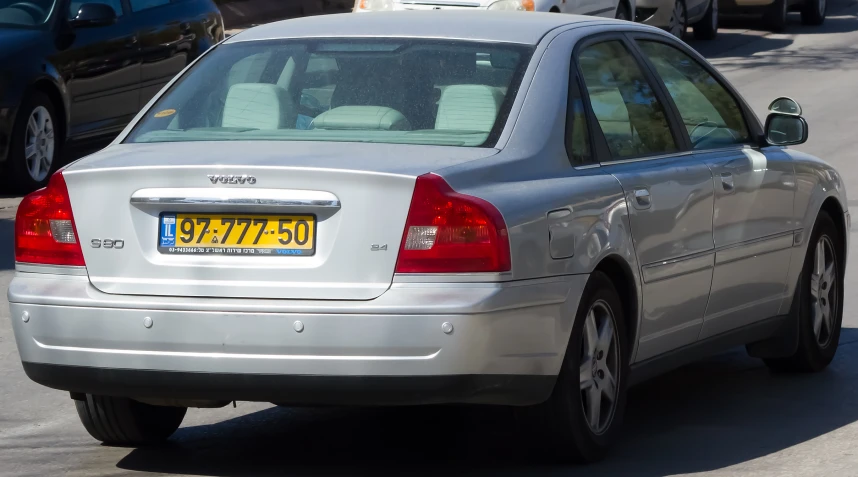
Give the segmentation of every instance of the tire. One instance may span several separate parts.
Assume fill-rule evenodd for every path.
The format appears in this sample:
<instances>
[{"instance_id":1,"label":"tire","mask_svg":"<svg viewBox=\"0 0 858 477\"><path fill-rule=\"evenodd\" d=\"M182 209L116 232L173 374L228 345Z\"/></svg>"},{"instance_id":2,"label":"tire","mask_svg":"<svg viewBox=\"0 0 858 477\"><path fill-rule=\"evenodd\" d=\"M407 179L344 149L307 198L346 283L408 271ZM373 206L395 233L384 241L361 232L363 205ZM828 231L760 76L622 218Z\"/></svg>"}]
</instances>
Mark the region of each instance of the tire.
<instances>
[{"instance_id":1,"label":"tire","mask_svg":"<svg viewBox=\"0 0 858 477\"><path fill-rule=\"evenodd\" d=\"M713 40L717 37L718 25L718 0L710 0L710 3L704 16L702 19L693 25L693 34L695 39L700 40Z\"/></svg>"},{"instance_id":2,"label":"tire","mask_svg":"<svg viewBox=\"0 0 858 477\"><path fill-rule=\"evenodd\" d=\"M617 11L615 15L615 19L621 20L632 21L628 6L625 3L621 1L618 6Z\"/></svg>"},{"instance_id":3,"label":"tire","mask_svg":"<svg viewBox=\"0 0 858 477\"><path fill-rule=\"evenodd\" d=\"M668 32L679 39L683 39L687 33L688 25L688 18L686 6L683 0L676 0L674 6L671 16L670 22L667 28Z\"/></svg>"},{"instance_id":4,"label":"tire","mask_svg":"<svg viewBox=\"0 0 858 477\"><path fill-rule=\"evenodd\" d=\"M771 31L776 32L782 32L786 30L787 24L788 5L787 0L775 0L772 4L768 6L764 16L764 22Z\"/></svg>"},{"instance_id":5,"label":"tire","mask_svg":"<svg viewBox=\"0 0 858 477\"><path fill-rule=\"evenodd\" d=\"M14 193L28 193L46 186L52 173L56 170L60 161L63 135L56 130L58 126L56 108L48 97L40 91L32 91L21 104L13 128L9 153L5 166L4 182L7 190ZM29 125L30 118L38 114L37 118L45 117L44 127L36 123L36 132ZM32 162L39 163L38 171L30 166L26 155L31 151L36 154ZM37 159L40 157L48 157L47 166ZM34 145L35 149L27 148Z\"/></svg>"},{"instance_id":6,"label":"tire","mask_svg":"<svg viewBox=\"0 0 858 477\"><path fill-rule=\"evenodd\" d=\"M187 408L155 406L142 403L126 398L87 395L84 400L75 400L76 409L83 425L92 437L107 444L114 445L127 445L131 446L157 444L169 438L179 427L186 413Z\"/></svg>"},{"instance_id":7,"label":"tire","mask_svg":"<svg viewBox=\"0 0 858 477\"><path fill-rule=\"evenodd\" d=\"M609 278L601 272L593 272L583 292L560 373L551 396L546 402L526 409L528 413L529 424L536 425L535 435L544 436L545 442L540 442L539 449L548 452L551 460L584 463L596 462L604 458L613 443L621 425L625 409L626 391L626 378L628 374L627 338L622 304L615 288ZM580 372L588 357L585 324L592 309L603 318L599 323L604 324L607 318L613 325L613 336L611 345L598 361L600 369L613 370L615 381L613 406L606 415L599 415L597 429L590 425L585 409L589 409L591 392L598 394L601 405L609 401L603 390L608 379L601 375ZM589 378L589 385L582 381L582 376ZM596 324L598 332L601 325Z\"/></svg>"},{"instance_id":8,"label":"tire","mask_svg":"<svg viewBox=\"0 0 858 477\"><path fill-rule=\"evenodd\" d=\"M794 354L786 358L768 359L764 360L768 367L777 372L817 372L827 367L832 360L837 350L841 331L843 304L843 295L842 242L833 219L823 210L818 217L809 242L807 252L796 291L798 311L795 315L798 321L798 345ZM822 258L824 274L817 273L820 246L823 250ZM817 334L814 317L821 315L819 322L819 331ZM817 303L822 305L821 309L817 309Z\"/></svg>"},{"instance_id":9,"label":"tire","mask_svg":"<svg viewBox=\"0 0 858 477\"><path fill-rule=\"evenodd\" d=\"M823 24L825 20L827 9L828 0L805 0L802 6L801 13L801 20L804 25L818 26Z\"/></svg>"}]
</instances>

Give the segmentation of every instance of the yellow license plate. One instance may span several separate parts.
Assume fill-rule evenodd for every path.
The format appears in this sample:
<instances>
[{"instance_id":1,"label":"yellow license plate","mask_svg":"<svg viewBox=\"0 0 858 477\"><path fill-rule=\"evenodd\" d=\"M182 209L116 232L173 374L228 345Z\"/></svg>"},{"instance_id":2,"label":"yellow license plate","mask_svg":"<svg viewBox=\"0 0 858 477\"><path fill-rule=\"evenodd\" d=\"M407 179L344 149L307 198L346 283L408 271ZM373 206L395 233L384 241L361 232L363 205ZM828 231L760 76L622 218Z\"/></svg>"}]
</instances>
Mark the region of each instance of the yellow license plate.
<instances>
[{"instance_id":1,"label":"yellow license plate","mask_svg":"<svg viewBox=\"0 0 858 477\"><path fill-rule=\"evenodd\" d=\"M213 214L162 213L160 217L159 238L158 250L162 253L175 254L275 255L296 256L314 255L315 245L316 217L312 215Z\"/></svg>"}]
</instances>

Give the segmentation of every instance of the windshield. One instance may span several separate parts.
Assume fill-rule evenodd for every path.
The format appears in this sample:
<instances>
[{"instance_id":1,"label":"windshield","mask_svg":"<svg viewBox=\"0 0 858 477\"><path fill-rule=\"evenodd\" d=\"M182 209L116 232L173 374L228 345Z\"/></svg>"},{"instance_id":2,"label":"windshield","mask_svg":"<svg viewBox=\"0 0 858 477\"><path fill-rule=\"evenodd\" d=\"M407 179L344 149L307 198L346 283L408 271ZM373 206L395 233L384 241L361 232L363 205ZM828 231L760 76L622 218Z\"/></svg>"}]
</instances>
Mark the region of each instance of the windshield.
<instances>
[{"instance_id":1,"label":"windshield","mask_svg":"<svg viewBox=\"0 0 858 477\"><path fill-rule=\"evenodd\" d=\"M54 6L56 0L0 0L0 27L23 28L32 28L41 26L48 20L53 10Z\"/></svg>"},{"instance_id":2,"label":"windshield","mask_svg":"<svg viewBox=\"0 0 858 477\"><path fill-rule=\"evenodd\" d=\"M492 147L502 128L533 49L516 45L459 41L336 39L237 42L222 45L205 57L167 91L130 133L125 142L224 141L234 140L333 141L396 143Z\"/></svg>"}]
</instances>

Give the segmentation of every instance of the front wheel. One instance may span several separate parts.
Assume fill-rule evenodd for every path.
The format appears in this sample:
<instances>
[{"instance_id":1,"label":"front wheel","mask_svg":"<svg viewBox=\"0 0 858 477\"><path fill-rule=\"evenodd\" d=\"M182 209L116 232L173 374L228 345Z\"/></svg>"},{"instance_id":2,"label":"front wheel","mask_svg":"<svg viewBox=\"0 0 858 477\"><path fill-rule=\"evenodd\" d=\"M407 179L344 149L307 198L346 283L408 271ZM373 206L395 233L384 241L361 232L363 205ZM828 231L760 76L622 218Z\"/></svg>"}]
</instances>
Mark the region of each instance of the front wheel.
<instances>
[{"instance_id":1,"label":"front wheel","mask_svg":"<svg viewBox=\"0 0 858 477\"><path fill-rule=\"evenodd\" d=\"M60 151L62 135L58 128L56 109L46 94L39 91L33 91L25 99L20 106L12 133L9 154L6 163L5 185L14 192L27 193L46 186L51 174L56 168Z\"/></svg>"},{"instance_id":2,"label":"front wheel","mask_svg":"<svg viewBox=\"0 0 858 477\"><path fill-rule=\"evenodd\" d=\"M704 16L700 21L693 25L693 32L695 39L702 40L712 40L716 38L718 29L718 0L710 0L710 3Z\"/></svg>"},{"instance_id":3,"label":"front wheel","mask_svg":"<svg viewBox=\"0 0 858 477\"><path fill-rule=\"evenodd\" d=\"M841 258L841 240L832 218L825 211L820 213L811 235L797 290L798 347L793 355L786 358L769 359L764 362L774 371L799 372L809 372L820 371L829 365L837 350L841 331L843 302Z\"/></svg>"},{"instance_id":4,"label":"front wheel","mask_svg":"<svg viewBox=\"0 0 858 477\"><path fill-rule=\"evenodd\" d=\"M107 444L116 445L146 445L159 443L170 437L179 427L186 413L187 408L149 405L127 398L87 395L82 400L75 400L76 408L81 421L86 429L92 437Z\"/></svg>"},{"instance_id":5,"label":"front wheel","mask_svg":"<svg viewBox=\"0 0 858 477\"><path fill-rule=\"evenodd\" d=\"M533 423L540 427L536 431L547 439L541 447L549 451L552 458L565 461L594 462L604 458L616 436L624 415L628 366L625 324L622 305L615 287L608 277L600 272L593 272L583 292L560 373L551 396L548 401L530 409Z\"/></svg>"}]
</instances>

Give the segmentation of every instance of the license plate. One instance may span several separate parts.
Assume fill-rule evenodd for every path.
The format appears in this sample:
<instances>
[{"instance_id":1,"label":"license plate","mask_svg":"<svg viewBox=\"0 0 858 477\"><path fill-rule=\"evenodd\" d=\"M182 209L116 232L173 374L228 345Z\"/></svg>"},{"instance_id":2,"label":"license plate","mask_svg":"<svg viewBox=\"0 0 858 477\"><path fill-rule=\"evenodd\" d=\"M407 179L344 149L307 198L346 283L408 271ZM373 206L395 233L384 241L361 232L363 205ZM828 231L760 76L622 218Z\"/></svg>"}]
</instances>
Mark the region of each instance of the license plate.
<instances>
[{"instance_id":1,"label":"license plate","mask_svg":"<svg viewBox=\"0 0 858 477\"><path fill-rule=\"evenodd\" d=\"M162 213L160 219L158 251L167 254L199 254L312 256L315 251L315 232L316 218L312 215L213 214Z\"/></svg>"}]
</instances>

